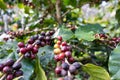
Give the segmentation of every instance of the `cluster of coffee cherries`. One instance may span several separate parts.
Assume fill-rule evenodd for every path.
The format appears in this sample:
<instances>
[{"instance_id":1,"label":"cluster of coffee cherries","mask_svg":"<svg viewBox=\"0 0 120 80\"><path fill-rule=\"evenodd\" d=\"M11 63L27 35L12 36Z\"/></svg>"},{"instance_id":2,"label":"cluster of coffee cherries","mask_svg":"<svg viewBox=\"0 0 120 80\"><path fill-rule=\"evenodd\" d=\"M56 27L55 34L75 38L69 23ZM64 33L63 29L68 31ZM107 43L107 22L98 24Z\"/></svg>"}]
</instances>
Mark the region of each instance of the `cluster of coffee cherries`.
<instances>
[{"instance_id":1,"label":"cluster of coffee cherries","mask_svg":"<svg viewBox=\"0 0 120 80\"><path fill-rule=\"evenodd\" d=\"M101 34L103 33L99 34L95 34L95 38L98 39L107 44L112 48L115 48L120 41L120 37L115 37L111 38L111 37L105 34Z\"/></svg>"},{"instance_id":2,"label":"cluster of coffee cherries","mask_svg":"<svg viewBox=\"0 0 120 80\"><path fill-rule=\"evenodd\" d=\"M62 37L60 36L59 35L56 42L55 40L54 51L54 55L55 53L54 58L57 62L57 63L61 63L58 65L57 66L55 69L55 73L59 76L62 77L57 80L74 80L74 75L76 75L78 71L78 70L81 66L82 65L78 62L75 62L74 58L72 56L72 47L65 42L62 41Z\"/></svg>"},{"instance_id":3,"label":"cluster of coffee cherries","mask_svg":"<svg viewBox=\"0 0 120 80\"><path fill-rule=\"evenodd\" d=\"M17 63L16 64L14 60L10 59L8 60L4 63L0 64L0 70L1 74L6 74L6 78L5 76L6 80L12 80L17 77L19 77L23 75L23 72L24 71L20 70L22 66L20 62Z\"/></svg>"},{"instance_id":4,"label":"cluster of coffee cherries","mask_svg":"<svg viewBox=\"0 0 120 80\"><path fill-rule=\"evenodd\" d=\"M26 5L32 8L35 8L35 5L31 2L28 0L23 0L24 5Z\"/></svg>"},{"instance_id":5,"label":"cluster of coffee cherries","mask_svg":"<svg viewBox=\"0 0 120 80\"><path fill-rule=\"evenodd\" d=\"M36 57L37 52L38 54L38 50L40 47L44 47L46 45L51 45L51 40L52 42L51 37L54 33L54 31L49 31L47 32L41 32L41 33L39 36L38 34L31 37L27 42L27 44L22 43L24 42L19 42L18 45L19 48L17 50L18 53L24 55L25 58L35 59Z\"/></svg>"}]
</instances>

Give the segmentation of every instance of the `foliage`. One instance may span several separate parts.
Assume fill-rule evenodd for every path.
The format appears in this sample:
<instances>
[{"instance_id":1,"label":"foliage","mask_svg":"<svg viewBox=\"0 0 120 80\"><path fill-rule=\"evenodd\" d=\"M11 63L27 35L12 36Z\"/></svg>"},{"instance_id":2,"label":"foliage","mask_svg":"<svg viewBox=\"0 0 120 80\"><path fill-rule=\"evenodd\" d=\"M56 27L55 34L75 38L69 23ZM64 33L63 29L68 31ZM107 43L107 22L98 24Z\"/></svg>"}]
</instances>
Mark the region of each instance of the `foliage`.
<instances>
[{"instance_id":1,"label":"foliage","mask_svg":"<svg viewBox=\"0 0 120 80\"><path fill-rule=\"evenodd\" d=\"M78 69L78 74L74 76L76 79L81 80L120 80L120 75L119 77L120 69L120 64L119 60L120 60L119 56L120 52L120 48L119 44L120 40L120 10L119 5L120 1L118 0L107 0L103 1L99 0L33 0L29 1L23 0L0 0L0 56L0 64L5 63L8 59L12 59L16 61L20 59L21 55L22 54L22 55L24 59L20 60L22 66L21 70L24 72L23 76L18 77L15 79L36 80L56 80L60 76L56 76L56 73L54 73L55 68L56 64L57 66L61 64L61 63L55 61L54 58L56 54L53 53L55 53L54 49L56 46L54 46L56 42L58 36L60 36L64 39L62 40L66 42L72 47L71 53L72 51L72 56L75 60L81 64L82 68ZM21 48L17 46L19 42L24 42L26 48L28 46L29 40L33 37L37 35L35 34L39 35L39 37L44 35L44 39L37 39L35 43L38 44L43 43L43 45L42 46L34 45L32 42L32 45L37 46L37 50L39 47L38 54L35 53L36 58L34 59L29 59L25 58L25 54L17 53L17 52ZM55 32L55 33L51 35L46 33L50 32L51 31ZM45 31L45 35L41 33ZM57 49L58 47L60 48L62 47L57 45ZM40 42L36 42L39 40L40 40ZM0 73L2 72L0 69ZM69 64L72 65L72 63Z\"/></svg>"}]
</instances>

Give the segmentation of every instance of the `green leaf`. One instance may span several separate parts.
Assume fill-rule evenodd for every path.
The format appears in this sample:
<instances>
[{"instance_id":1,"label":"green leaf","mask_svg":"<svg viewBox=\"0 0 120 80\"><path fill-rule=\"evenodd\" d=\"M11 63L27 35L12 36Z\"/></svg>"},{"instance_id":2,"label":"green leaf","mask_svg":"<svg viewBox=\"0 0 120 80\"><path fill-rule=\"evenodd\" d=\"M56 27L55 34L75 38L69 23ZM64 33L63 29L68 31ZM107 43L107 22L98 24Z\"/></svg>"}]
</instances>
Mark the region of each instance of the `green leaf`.
<instances>
[{"instance_id":1,"label":"green leaf","mask_svg":"<svg viewBox=\"0 0 120 80\"><path fill-rule=\"evenodd\" d=\"M110 55L109 62L109 70L112 76L112 78L113 80L117 79L120 80L120 75L119 77L120 73L120 46L117 46L112 52Z\"/></svg>"},{"instance_id":2,"label":"green leaf","mask_svg":"<svg viewBox=\"0 0 120 80\"><path fill-rule=\"evenodd\" d=\"M91 64L87 63L89 64L87 64L83 66L83 70L89 74L90 76L90 80L110 80L110 77L107 71L103 68L102 67Z\"/></svg>"},{"instance_id":3,"label":"green leaf","mask_svg":"<svg viewBox=\"0 0 120 80\"><path fill-rule=\"evenodd\" d=\"M0 9L4 9L3 10L7 9L7 7L3 0L0 0Z\"/></svg>"},{"instance_id":4,"label":"green leaf","mask_svg":"<svg viewBox=\"0 0 120 80\"><path fill-rule=\"evenodd\" d=\"M103 33L103 31L102 27L98 24L86 24L88 25L81 26L76 30L75 35L79 40L84 39L82 40L93 41L95 39L94 34L99 33Z\"/></svg>"},{"instance_id":5,"label":"green leaf","mask_svg":"<svg viewBox=\"0 0 120 80\"><path fill-rule=\"evenodd\" d=\"M119 17L120 13L120 9L119 8L116 12L115 18L117 19L120 24L120 15Z\"/></svg>"},{"instance_id":6,"label":"green leaf","mask_svg":"<svg viewBox=\"0 0 120 80\"><path fill-rule=\"evenodd\" d=\"M68 40L74 36L73 32L70 30L64 27L60 27L53 36L54 38L58 36L62 36L64 38L62 39L66 41L67 40Z\"/></svg>"},{"instance_id":7,"label":"green leaf","mask_svg":"<svg viewBox=\"0 0 120 80\"><path fill-rule=\"evenodd\" d=\"M22 60L22 70L24 74L23 75L24 80L30 80L30 78L32 75L34 71L34 67L31 61L32 60L24 60L26 59Z\"/></svg>"},{"instance_id":8,"label":"green leaf","mask_svg":"<svg viewBox=\"0 0 120 80\"><path fill-rule=\"evenodd\" d=\"M54 54L53 51L53 47L49 46L44 46L46 47L42 47L39 49L38 56L43 67L44 66L45 67L53 58Z\"/></svg>"},{"instance_id":9,"label":"green leaf","mask_svg":"<svg viewBox=\"0 0 120 80\"><path fill-rule=\"evenodd\" d=\"M20 9L21 9L25 7L23 3L19 3L18 6Z\"/></svg>"},{"instance_id":10,"label":"green leaf","mask_svg":"<svg viewBox=\"0 0 120 80\"><path fill-rule=\"evenodd\" d=\"M35 80L47 80L47 78L44 71L41 66L40 63L40 62L38 58L36 58L35 69L36 76Z\"/></svg>"}]
</instances>

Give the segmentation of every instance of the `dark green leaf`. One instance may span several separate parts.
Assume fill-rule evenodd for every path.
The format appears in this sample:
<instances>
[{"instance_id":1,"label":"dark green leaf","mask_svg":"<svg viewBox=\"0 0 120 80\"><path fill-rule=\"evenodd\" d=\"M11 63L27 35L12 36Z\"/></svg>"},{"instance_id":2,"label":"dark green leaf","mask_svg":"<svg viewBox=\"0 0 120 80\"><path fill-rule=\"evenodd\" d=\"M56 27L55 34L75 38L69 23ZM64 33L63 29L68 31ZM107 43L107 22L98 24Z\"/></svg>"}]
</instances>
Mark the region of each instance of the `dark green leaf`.
<instances>
[{"instance_id":1,"label":"dark green leaf","mask_svg":"<svg viewBox=\"0 0 120 80\"><path fill-rule=\"evenodd\" d=\"M44 66L44 67L52 60L54 55L53 52L53 47L49 46L44 46L46 47L42 47L39 49L38 56L41 62L42 66Z\"/></svg>"},{"instance_id":2,"label":"dark green leaf","mask_svg":"<svg viewBox=\"0 0 120 80\"><path fill-rule=\"evenodd\" d=\"M120 10L119 8L116 12L115 18L117 19L120 24Z\"/></svg>"},{"instance_id":3,"label":"dark green leaf","mask_svg":"<svg viewBox=\"0 0 120 80\"><path fill-rule=\"evenodd\" d=\"M24 60L26 59L22 60L22 70L24 74L23 75L24 80L30 80L30 78L34 71L34 67L31 61L32 60Z\"/></svg>"},{"instance_id":4,"label":"dark green leaf","mask_svg":"<svg viewBox=\"0 0 120 80\"><path fill-rule=\"evenodd\" d=\"M112 76L112 79L115 80L115 79L120 80L120 75L119 77L120 73L120 46L116 46L118 47L113 51L112 52L110 55L109 62L109 70Z\"/></svg>"},{"instance_id":5,"label":"dark green leaf","mask_svg":"<svg viewBox=\"0 0 120 80\"><path fill-rule=\"evenodd\" d=\"M62 28L59 28L53 36L54 38L58 36L62 36L64 38L62 39L66 41L67 40L68 40L74 36L73 32L70 30L64 27L60 27Z\"/></svg>"},{"instance_id":6,"label":"dark green leaf","mask_svg":"<svg viewBox=\"0 0 120 80\"><path fill-rule=\"evenodd\" d=\"M93 41L95 39L94 34L99 33L103 33L103 31L102 27L98 24L88 24L83 26L78 26L80 27L76 30L75 35L79 40L84 39L82 40Z\"/></svg>"}]
</instances>

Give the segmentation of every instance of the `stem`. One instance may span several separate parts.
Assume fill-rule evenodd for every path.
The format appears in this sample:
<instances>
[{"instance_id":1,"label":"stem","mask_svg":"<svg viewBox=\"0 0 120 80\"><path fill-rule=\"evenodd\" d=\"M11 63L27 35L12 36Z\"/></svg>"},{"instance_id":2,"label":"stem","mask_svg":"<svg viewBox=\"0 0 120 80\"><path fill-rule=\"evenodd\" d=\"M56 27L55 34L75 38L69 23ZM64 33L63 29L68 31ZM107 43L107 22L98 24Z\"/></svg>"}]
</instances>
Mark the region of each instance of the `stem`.
<instances>
[{"instance_id":1,"label":"stem","mask_svg":"<svg viewBox=\"0 0 120 80\"><path fill-rule=\"evenodd\" d=\"M20 62L24 57L24 55L23 55L13 64L16 64Z\"/></svg>"},{"instance_id":2,"label":"stem","mask_svg":"<svg viewBox=\"0 0 120 80\"><path fill-rule=\"evenodd\" d=\"M56 3L56 18L59 24L62 24L62 20L61 13L61 8L60 3L61 5L61 0L57 0Z\"/></svg>"},{"instance_id":3,"label":"stem","mask_svg":"<svg viewBox=\"0 0 120 80\"><path fill-rule=\"evenodd\" d=\"M0 80L4 80L7 75L8 74L4 74L0 79Z\"/></svg>"}]
</instances>

